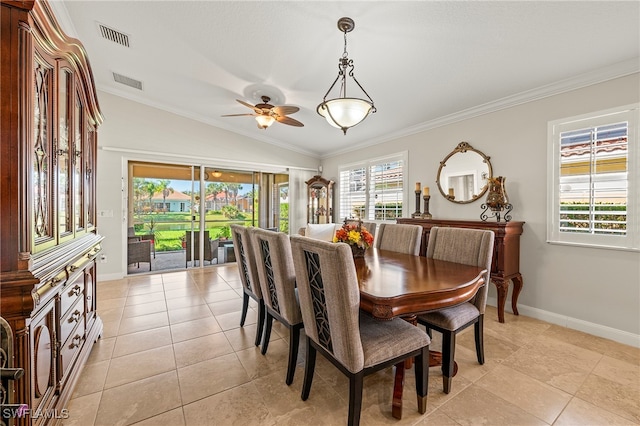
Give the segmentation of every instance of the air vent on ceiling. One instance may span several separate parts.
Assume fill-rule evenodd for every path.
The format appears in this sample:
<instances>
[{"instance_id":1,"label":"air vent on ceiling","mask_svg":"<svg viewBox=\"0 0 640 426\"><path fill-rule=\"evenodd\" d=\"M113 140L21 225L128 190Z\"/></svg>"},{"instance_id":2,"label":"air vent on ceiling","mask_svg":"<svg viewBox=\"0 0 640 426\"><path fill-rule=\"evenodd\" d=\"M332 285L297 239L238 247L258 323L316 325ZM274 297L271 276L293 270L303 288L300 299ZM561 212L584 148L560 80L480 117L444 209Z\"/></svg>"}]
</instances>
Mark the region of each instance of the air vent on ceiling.
<instances>
[{"instance_id":1,"label":"air vent on ceiling","mask_svg":"<svg viewBox=\"0 0 640 426\"><path fill-rule=\"evenodd\" d=\"M113 72L113 77L116 82L126 85L139 90L143 90L142 86L142 82L126 76Z\"/></svg>"},{"instance_id":2,"label":"air vent on ceiling","mask_svg":"<svg viewBox=\"0 0 640 426\"><path fill-rule=\"evenodd\" d=\"M97 22L101 36L106 39L126 47L130 47L129 40L129 36L126 34L111 28Z\"/></svg>"}]
</instances>

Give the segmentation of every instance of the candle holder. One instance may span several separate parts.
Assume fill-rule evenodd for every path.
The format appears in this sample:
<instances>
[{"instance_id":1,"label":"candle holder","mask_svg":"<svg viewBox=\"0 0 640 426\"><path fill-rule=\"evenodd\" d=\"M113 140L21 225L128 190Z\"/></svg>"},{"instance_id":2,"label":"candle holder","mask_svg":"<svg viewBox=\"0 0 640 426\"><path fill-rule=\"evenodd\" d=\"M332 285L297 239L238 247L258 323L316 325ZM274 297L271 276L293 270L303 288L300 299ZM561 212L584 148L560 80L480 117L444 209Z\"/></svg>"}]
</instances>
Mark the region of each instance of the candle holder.
<instances>
[{"instance_id":1,"label":"candle holder","mask_svg":"<svg viewBox=\"0 0 640 426\"><path fill-rule=\"evenodd\" d=\"M420 216L424 219L432 219L432 215L429 212L429 206L430 196L428 195L424 196L423 195L424 205L424 213Z\"/></svg>"},{"instance_id":2,"label":"candle holder","mask_svg":"<svg viewBox=\"0 0 640 426\"><path fill-rule=\"evenodd\" d=\"M480 218L484 221L495 216L497 222L500 222L501 218L506 222L508 222L512 219L510 213L513 208L512 204L509 202L504 183L507 178L500 176L488 179L489 189L487 198L485 203L481 205L482 211ZM486 213L491 210L491 215ZM501 215L504 210L504 216Z\"/></svg>"},{"instance_id":3,"label":"candle holder","mask_svg":"<svg viewBox=\"0 0 640 426\"><path fill-rule=\"evenodd\" d=\"M418 188L415 192L416 211L410 216L413 218L421 218L422 216L420 209L420 196L421 192Z\"/></svg>"}]
</instances>

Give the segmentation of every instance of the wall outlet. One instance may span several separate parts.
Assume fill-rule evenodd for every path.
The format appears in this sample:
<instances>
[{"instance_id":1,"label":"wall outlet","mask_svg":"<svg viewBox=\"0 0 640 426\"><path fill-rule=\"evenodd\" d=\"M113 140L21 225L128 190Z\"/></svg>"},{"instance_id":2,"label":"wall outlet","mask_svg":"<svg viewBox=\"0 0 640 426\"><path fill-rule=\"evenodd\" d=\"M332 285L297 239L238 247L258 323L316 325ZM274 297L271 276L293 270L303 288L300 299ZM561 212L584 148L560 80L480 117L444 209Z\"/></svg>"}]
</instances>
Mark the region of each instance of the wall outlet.
<instances>
[{"instance_id":1,"label":"wall outlet","mask_svg":"<svg viewBox=\"0 0 640 426\"><path fill-rule=\"evenodd\" d=\"M99 257L99 263L107 263L107 258L106 254L101 254Z\"/></svg>"}]
</instances>

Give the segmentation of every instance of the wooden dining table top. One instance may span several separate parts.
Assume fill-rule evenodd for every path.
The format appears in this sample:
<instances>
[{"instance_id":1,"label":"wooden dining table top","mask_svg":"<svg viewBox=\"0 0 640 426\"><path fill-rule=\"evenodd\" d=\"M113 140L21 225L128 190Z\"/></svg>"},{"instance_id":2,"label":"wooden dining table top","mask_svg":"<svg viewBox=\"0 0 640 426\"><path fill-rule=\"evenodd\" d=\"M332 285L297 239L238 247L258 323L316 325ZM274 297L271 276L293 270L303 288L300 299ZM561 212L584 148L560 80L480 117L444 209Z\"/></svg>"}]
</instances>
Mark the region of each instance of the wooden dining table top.
<instances>
[{"instance_id":1,"label":"wooden dining table top","mask_svg":"<svg viewBox=\"0 0 640 426\"><path fill-rule=\"evenodd\" d=\"M391 319L396 316L420 313L456 305L470 300L482 285L487 270L480 267L433 259L374 248L366 249L365 257L354 259L358 278L360 293L360 307L379 319Z\"/></svg>"}]
</instances>

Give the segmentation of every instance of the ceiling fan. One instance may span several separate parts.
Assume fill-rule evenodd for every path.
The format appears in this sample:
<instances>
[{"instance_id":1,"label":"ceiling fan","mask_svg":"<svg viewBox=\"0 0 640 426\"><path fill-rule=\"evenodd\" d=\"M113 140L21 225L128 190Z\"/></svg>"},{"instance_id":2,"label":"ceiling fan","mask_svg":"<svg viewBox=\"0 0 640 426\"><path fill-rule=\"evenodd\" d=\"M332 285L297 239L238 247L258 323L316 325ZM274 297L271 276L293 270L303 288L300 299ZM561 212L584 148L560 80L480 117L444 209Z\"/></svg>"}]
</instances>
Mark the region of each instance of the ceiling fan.
<instances>
[{"instance_id":1,"label":"ceiling fan","mask_svg":"<svg viewBox=\"0 0 640 426\"><path fill-rule=\"evenodd\" d=\"M300 108L293 106L276 106L269 104L270 97L266 96L261 96L262 102L255 105L255 106L238 99L236 101L245 106L253 110L254 114L234 114L222 115L222 117L245 116L255 116L258 123L258 128L262 129L266 129L275 121L285 124L298 127L304 127L303 123L287 116L288 114L292 114L298 112Z\"/></svg>"}]
</instances>

